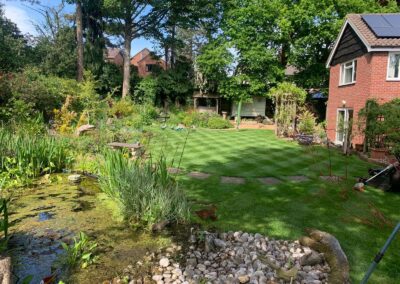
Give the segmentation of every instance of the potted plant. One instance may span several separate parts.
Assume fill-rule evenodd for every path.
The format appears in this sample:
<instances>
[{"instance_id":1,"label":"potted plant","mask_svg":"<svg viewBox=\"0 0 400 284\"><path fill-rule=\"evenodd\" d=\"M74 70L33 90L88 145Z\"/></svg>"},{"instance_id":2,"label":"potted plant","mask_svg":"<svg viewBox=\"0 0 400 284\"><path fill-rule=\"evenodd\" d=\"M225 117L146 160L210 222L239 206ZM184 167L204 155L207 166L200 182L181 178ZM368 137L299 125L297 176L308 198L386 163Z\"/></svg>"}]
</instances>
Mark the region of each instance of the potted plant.
<instances>
[{"instance_id":1,"label":"potted plant","mask_svg":"<svg viewBox=\"0 0 400 284\"><path fill-rule=\"evenodd\" d=\"M305 111L299 115L299 121L298 127L299 135L297 135L297 138L300 144L304 144L308 145L313 143L315 130L316 120L314 116L310 111L307 110Z\"/></svg>"}]
</instances>

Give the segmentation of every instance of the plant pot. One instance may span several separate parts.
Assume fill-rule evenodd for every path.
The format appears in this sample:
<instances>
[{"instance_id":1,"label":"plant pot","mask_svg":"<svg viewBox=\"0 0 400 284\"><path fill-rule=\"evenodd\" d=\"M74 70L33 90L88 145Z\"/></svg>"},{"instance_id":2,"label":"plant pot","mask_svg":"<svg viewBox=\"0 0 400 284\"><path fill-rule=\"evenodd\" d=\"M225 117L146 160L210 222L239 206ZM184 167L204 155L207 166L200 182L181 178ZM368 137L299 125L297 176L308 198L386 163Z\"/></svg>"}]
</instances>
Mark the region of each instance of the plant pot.
<instances>
[{"instance_id":1,"label":"plant pot","mask_svg":"<svg viewBox=\"0 0 400 284\"><path fill-rule=\"evenodd\" d=\"M384 148L371 148L371 158L377 160L385 160L387 153L388 155L388 150Z\"/></svg>"}]
</instances>

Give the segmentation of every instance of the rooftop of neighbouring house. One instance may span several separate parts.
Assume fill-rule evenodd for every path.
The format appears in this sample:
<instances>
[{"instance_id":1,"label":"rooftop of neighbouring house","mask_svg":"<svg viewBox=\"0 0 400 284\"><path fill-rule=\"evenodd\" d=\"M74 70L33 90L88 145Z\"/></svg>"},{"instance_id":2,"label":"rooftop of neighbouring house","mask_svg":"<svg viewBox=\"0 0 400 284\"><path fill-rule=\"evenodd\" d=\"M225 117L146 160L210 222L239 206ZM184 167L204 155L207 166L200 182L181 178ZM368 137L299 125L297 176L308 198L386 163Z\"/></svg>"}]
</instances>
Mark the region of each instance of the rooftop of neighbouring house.
<instances>
[{"instance_id":1,"label":"rooftop of neighbouring house","mask_svg":"<svg viewBox=\"0 0 400 284\"><path fill-rule=\"evenodd\" d=\"M351 26L357 33L365 42L369 47L374 48L381 48L400 47L400 13L395 14L351 14L347 15L347 20Z\"/></svg>"},{"instance_id":2,"label":"rooftop of neighbouring house","mask_svg":"<svg viewBox=\"0 0 400 284\"><path fill-rule=\"evenodd\" d=\"M107 48L106 53L106 58L111 59L115 58L118 54L121 54L122 56L122 50L119 48Z\"/></svg>"}]
</instances>

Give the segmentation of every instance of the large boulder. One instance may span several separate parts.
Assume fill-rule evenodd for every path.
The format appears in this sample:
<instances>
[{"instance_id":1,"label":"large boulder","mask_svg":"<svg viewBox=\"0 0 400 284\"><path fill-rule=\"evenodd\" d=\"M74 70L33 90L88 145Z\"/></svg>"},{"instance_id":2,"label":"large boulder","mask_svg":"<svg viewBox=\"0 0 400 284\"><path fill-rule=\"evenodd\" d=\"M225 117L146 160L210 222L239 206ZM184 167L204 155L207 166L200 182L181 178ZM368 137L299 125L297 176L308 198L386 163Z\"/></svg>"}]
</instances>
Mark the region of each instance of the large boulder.
<instances>
[{"instance_id":1,"label":"large boulder","mask_svg":"<svg viewBox=\"0 0 400 284\"><path fill-rule=\"evenodd\" d=\"M339 241L335 237L328 233L322 231L316 230L309 230L309 236L303 237L299 240L301 245L310 247L312 249L324 254L325 259L329 265L331 270L329 277L329 283L334 284L345 284L350 283L349 274L349 264L346 256L341 247Z\"/></svg>"}]
</instances>

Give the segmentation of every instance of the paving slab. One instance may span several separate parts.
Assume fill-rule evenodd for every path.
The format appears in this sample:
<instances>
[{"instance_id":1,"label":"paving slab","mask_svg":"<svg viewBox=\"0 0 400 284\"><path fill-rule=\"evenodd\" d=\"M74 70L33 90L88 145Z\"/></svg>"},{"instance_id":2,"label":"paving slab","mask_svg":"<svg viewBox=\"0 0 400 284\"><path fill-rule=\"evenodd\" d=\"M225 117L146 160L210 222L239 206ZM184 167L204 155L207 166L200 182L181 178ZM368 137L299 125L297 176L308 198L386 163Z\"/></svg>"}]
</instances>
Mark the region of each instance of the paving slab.
<instances>
[{"instance_id":1,"label":"paving slab","mask_svg":"<svg viewBox=\"0 0 400 284\"><path fill-rule=\"evenodd\" d=\"M188 176L196 179L202 179L200 180L208 179L211 175L207 173L195 171L188 173Z\"/></svg>"},{"instance_id":2,"label":"paving slab","mask_svg":"<svg viewBox=\"0 0 400 284\"><path fill-rule=\"evenodd\" d=\"M228 184L245 184L246 182L245 178L239 177L234 177L222 176L221 179L221 183Z\"/></svg>"},{"instance_id":3,"label":"paving slab","mask_svg":"<svg viewBox=\"0 0 400 284\"><path fill-rule=\"evenodd\" d=\"M182 169L170 167L169 169L168 167L168 172L171 174L179 174L183 172L183 171Z\"/></svg>"},{"instance_id":4,"label":"paving slab","mask_svg":"<svg viewBox=\"0 0 400 284\"><path fill-rule=\"evenodd\" d=\"M320 180L321 179L325 181L334 182L339 182L343 180L343 178L339 176L320 176Z\"/></svg>"},{"instance_id":5,"label":"paving slab","mask_svg":"<svg viewBox=\"0 0 400 284\"><path fill-rule=\"evenodd\" d=\"M272 177L263 177L261 178L257 178L258 181L266 185L275 185L281 183L282 181L276 178Z\"/></svg>"},{"instance_id":6,"label":"paving slab","mask_svg":"<svg viewBox=\"0 0 400 284\"><path fill-rule=\"evenodd\" d=\"M309 179L308 177L304 176L287 176L284 178L286 178L291 181L297 182L301 182L308 181Z\"/></svg>"}]
</instances>

